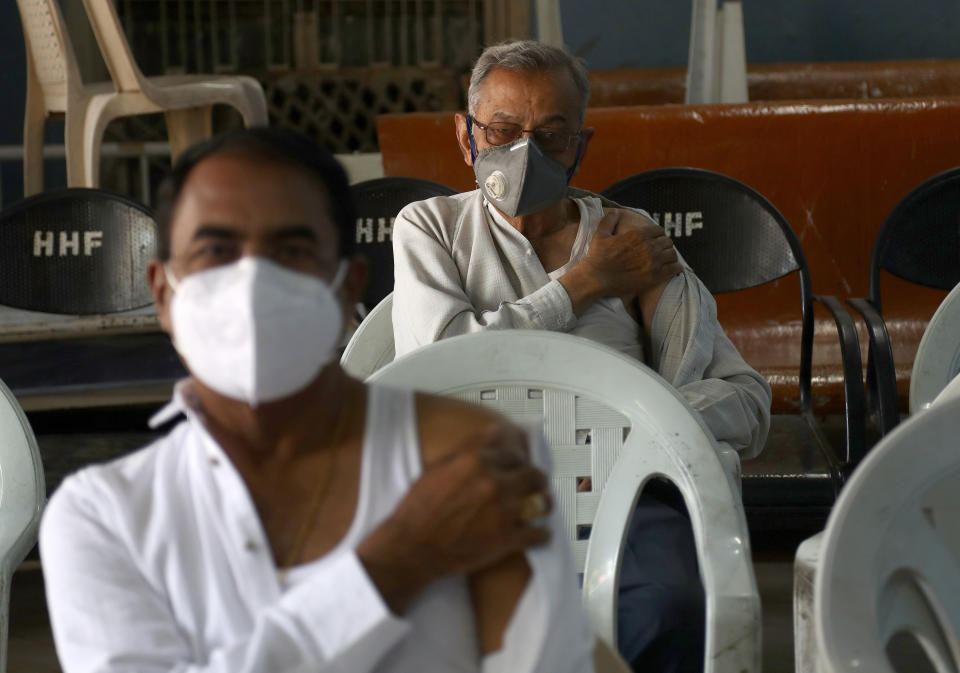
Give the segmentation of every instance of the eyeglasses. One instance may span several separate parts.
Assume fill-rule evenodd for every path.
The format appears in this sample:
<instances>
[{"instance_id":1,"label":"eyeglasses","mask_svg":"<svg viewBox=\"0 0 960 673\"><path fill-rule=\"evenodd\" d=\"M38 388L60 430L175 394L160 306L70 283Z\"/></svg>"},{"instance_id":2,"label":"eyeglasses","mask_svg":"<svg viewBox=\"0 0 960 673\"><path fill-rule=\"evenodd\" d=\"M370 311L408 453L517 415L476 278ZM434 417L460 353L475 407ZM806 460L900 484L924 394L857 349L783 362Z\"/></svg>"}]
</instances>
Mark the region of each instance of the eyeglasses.
<instances>
[{"instance_id":1,"label":"eyeglasses","mask_svg":"<svg viewBox=\"0 0 960 673\"><path fill-rule=\"evenodd\" d=\"M487 124L483 124L471 116L467 116L474 126L484 131L486 142L493 146L503 145L515 141L525 133L531 133L539 146L543 151L552 154L560 154L568 149L573 140L580 138L580 132L571 134L558 130L545 128L525 129L519 124L507 122L491 122Z\"/></svg>"}]
</instances>

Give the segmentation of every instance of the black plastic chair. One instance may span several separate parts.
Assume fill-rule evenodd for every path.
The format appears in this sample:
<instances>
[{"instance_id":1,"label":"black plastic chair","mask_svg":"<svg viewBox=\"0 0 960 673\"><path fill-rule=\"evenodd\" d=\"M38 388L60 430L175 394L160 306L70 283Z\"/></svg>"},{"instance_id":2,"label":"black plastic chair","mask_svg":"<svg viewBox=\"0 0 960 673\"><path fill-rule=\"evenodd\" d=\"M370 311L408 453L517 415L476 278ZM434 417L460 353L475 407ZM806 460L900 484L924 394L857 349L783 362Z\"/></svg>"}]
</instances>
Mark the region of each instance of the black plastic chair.
<instances>
[{"instance_id":1,"label":"black plastic chair","mask_svg":"<svg viewBox=\"0 0 960 673\"><path fill-rule=\"evenodd\" d=\"M371 309L393 290L394 274L392 243L392 231L394 219L400 210L409 203L438 196L448 196L458 193L454 189L433 181L410 177L384 177L353 184L351 189L357 210L356 240L358 251L367 257L370 263L371 273L362 301L365 313Z\"/></svg>"},{"instance_id":2,"label":"black plastic chair","mask_svg":"<svg viewBox=\"0 0 960 673\"><path fill-rule=\"evenodd\" d=\"M149 260L156 254L157 232L154 218L149 208L125 197L97 189L72 188L41 193L13 204L0 212L0 315L0 376L24 405L37 436L43 458L48 493L52 493L64 476L90 462L108 460L143 445L155 435L147 432L145 420L176 380L187 375L167 335L149 327L150 316L124 313L153 303L146 275ZM27 337L11 329L24 324L32 325ZM140 323L133 329L117 326L129 318ZM37 312L23 315L11 308Z\"/></svg>"},{"instance_id":3,"label":"black plastic chair","mask_svg":"<svg viewBox=\"0 0 960 673\"><path fill-rule=\"evenodd\" d=\"M0 305L41 312L78 315L111 313L148 306L153 300L145 278L148 262L156 253L156 224L150 209L125 197L97 189L70 188L43 193L20 201L0 212Z\"/></svg>"},{"instance_id":4,"label":"black plastic chair","mask_svg":"<svg viewBox=\"0 0 960 673\"><path fill-rule=\"evenodd\" d=\"M877 235L871 256L868 298L848 298L848 303L862 315L868 328L869 340L867 375L867 405L871 420L880 435L885 435L899 423L898 400L894 362L889 334L882 316L880 281L882 270L909 282L936 289L950 290L960 282L960 168L954 168L928 179L910 191L890 212Z\"/></svg>"},{"instance_id":5,"label":"black plastic chair","mask_svg":"<svg viewBox=\"0 0 960 673\"><path fill-rule=\"evenodd\" d=\"M785 511L824 518L846 475L864 454L863 396L861 362L858 339L853 319L836 297L812 295L809 272L799 241L782 214L763 196L750 187L728 176L696 168L665 168L643 172L619 181L600 194L620 204L641 208L652 214L662 213L660 223L672 237L677 248L712 294L742 290L767 283L794 272L799 275L802 329L799 380L800 414L773 415L771 429L764 452L757 458L743 463L743 500L748 513L781 515ZM839 453L831 445L813 412L811 390L814 301L824 304L836 323L842 356L846 426L843 448Z\"/></svg>"},{"instance_id":6,"label":"black plastic chair","mask_svg":"<svg viewBox=\"0 0 960 673\"><path fill-rule=\"evenodd\" d=\"M123 312L152 305L152 296L147 279L148 261L156 254L157 226L149 208L126 197L98 189L72 188L42 193L20 201L0 212L0 314L0 376L21 400L33 396L83 395L89 392L174 381L186 374L167 336L149 327L150 315L122 316ZM32 328L24 335L13 329L24 323ZM39 312L21 316L8 308ZM139 323L131 329L123 321Z\"/></svg>"}]
</instances>

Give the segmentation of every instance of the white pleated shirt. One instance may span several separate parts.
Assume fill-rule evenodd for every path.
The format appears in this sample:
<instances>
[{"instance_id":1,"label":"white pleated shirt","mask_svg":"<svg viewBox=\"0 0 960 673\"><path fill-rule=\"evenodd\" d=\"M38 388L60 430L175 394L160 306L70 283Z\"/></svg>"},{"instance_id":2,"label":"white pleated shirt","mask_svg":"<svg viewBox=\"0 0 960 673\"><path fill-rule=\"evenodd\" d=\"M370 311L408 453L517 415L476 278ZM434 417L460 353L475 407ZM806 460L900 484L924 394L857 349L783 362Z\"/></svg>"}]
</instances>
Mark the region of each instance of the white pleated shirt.
<instances>
[{"instance_id":1,"label":"white pleated shirt","mask_svg":"<svg viewBox=\"0 0 960 673\"><path fill-rule=\"evenodd\" d=\"M647 363L676 388L701 416L717 440L734 448L746 459L761 452L769 427L771 394L768 382L746 363L717 322L716 301L688 266L667 284L647 332L652 352L644 353L641 327L631 318L618 298L601 299L577 318L559 276L585 257L606 205L596 196L580 190L570 190L581 216L579 232L568 263L551 274L544 269L530 242L487 203L479 189L469 192L411 203L398 214L393 229L395 280L392 316L397 357L442 338L489 329L537 329L566 332L597 341Z\"/></svg>"}]
</instances>

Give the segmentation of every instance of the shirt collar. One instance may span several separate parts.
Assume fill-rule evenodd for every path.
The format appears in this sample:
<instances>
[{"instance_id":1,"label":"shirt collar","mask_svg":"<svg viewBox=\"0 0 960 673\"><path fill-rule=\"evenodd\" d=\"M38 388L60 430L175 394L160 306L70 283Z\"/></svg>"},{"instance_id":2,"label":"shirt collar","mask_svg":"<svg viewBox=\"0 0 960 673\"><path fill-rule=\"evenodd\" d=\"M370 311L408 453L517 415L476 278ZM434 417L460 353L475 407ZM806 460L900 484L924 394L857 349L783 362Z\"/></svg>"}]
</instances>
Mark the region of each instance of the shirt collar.
<instances>
[{"instance_id":1,"label":"shirt collar","mask_svg":"<svg viewBox=\"0 0 960 673\"><path fill-rule=\"evenodd\" d=\"M149 419L148 426L153 429L161 426L173 419L180 413L192 418L198 411L198 403L195 393L192 388L191 379L187 377L178 381L174 387L171 400L159 410Z\"/></svg>"}]
</instances>

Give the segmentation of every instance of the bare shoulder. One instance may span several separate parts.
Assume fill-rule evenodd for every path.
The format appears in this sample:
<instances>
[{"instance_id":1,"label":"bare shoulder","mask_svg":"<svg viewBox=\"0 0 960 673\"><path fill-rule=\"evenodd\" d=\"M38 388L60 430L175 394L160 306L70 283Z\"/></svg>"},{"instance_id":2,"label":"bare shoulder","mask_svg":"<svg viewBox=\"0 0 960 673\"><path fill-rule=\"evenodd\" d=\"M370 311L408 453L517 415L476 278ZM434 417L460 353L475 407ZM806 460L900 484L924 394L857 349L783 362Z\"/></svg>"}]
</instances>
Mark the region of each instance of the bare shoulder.
<instances>
[{"instance_id":1,"label":"bare shoulder","mask_svg":"<svg viewBox=\"0 0 960 673\"><path fill-rule=\"evenodd\" d=\"M643 212L625 207L614 208L604 208L604 214L615 212L618 216L617 224L613 235L625 233L631 231L638 231L646 233L653 227L660 229L660 227L650 216Z\"/></svg>"},{"instance_id":2,"label":"bare shoulder","mask_svg":"<svg viewBox=\"0 0 960 673\"><path fill-rule=\"evenodd\" d=\"M476 445L475 440L480 435L485 436L497 430L503 432L510 441L525 443L525 432L501 414L481 406L449 398L417 392L416 399L418 427L424 464L428 465L453 453Z\"/></svg>"}]
</instances>

